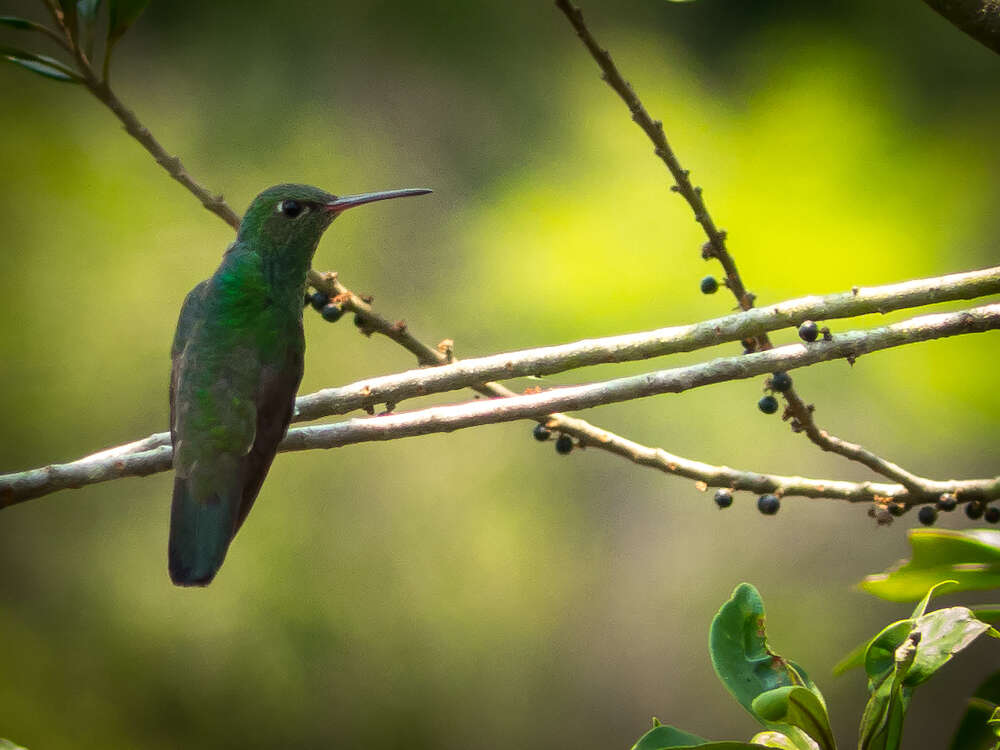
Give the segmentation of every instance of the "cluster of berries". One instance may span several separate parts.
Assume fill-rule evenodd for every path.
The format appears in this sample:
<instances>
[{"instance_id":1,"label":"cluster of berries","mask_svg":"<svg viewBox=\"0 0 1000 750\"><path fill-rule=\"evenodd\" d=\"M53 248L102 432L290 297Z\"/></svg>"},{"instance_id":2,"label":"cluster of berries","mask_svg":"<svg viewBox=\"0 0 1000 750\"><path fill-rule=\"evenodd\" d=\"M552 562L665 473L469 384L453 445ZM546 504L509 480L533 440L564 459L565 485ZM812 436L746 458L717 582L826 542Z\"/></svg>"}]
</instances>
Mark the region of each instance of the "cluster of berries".
<instances>
[{"instance_id":1,"label":"cluster of berries","mask_svg":"<svg viewBox=\"0 0 1000 750\"><path fill-rule=\"evenodd\" d=\"M918 521L925 526L933 525L937 520L939 511L950 512L956 509L958 502L956 496L950 493L945 493L940 496L933 506L929 505L922 506L918 512ZM1000 523L1000 506L986 504L976 501L971 501L965 504L965 515L972 520L983 518L986 522L993 524Z\"/></svg>"},{"instance_id":2,"label":"cluster of berries","mask_svg":"<svg viewBox=\"0 0 1000 750\"><path fill-rule=\"evenodd\" d=\"M757 507L760 512L765 515L773 515L777 513L780 508L780 498L772 493L759 496L757 502ZM731 490L723 488L716 491L714 498L716 504L721 510L730 507L733 502L733 494Z\"/></svg>"},{"instance_id":3,"label":"cluster of berries","mask_svg":"<svg viewBox=\"0 0 1000 750\"><path fill-rule=\"evenodd\" d=\"M568 454L576 447L572 437L564 433L560 433L555 442L555 449L557 453L564 455ZM536 425L533 431L533 436L537 441L542 442L548 441L552 434L552 431L542 423Z\"/></svg>"},{"instance_id":4,"label":"cluster of berries","mask_svg":"<svg viewBox=\"0 0 1000 750\"><path fill-rule=\"evenodd\" d=\"M331 298L326 293L319 291L305 295L303 307L311 305L316 311L320 313L324 320L331 322L336 322L343 316L343 310L341 306L332 302Z\"/></svg>"}]
</instances>

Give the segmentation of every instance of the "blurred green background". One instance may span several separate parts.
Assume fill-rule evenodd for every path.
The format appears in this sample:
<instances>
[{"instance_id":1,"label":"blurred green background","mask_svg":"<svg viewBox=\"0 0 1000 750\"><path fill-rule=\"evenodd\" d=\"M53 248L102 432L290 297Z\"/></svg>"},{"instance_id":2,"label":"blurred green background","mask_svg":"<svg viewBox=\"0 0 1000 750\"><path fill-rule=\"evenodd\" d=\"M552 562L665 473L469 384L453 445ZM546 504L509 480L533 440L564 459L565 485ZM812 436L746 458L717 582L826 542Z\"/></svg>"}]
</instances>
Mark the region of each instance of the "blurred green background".
<instances>
[{"instance_id":1,"label":"blurred green background","mask_svg":"<svg viewBox=\"0 0 1000 750\"><path fill-rule=\"evenodd\" d=\"M853 745L865 693L861 675L829 676L838 656L908 610L851 590L857 579L902 557L915 514L878 529L860 506L795 498L769 519L743 493L724 514L693 485L591 450L559 457L519 423L394 442L280 456L218 579L205 591L172 588L164 565L171 474L98 485L29 502L0 513L0 733L35 750L291 747L452 748L628 748L653 717L717 739L749 737L755 727L714 678L706 649L708 622L739 581L754 582L767 602L773 646L807 666L825 692L841 743ZM154 2L116 50L115 90L194 176L242 210L261 188L301 180L339 193L427 185L435 196L366 208L337 221L315 259L430 343L452 337L462 357L695 321L729 312L732 298L699 294L698 280L719 268L700 259L701 235L648 144L551 2ZM1000 60L915 1L813 3L633 0L586 0L585 14L701 186L746 280L761 302L988 266L999 260ZM67 460L166 428L168 347L184 293L213 270L232 232L171 180L87 93L5 65L0 68L0 200L0 472ZM925 344L800 371L794 377L823 427L937 478L995 475L1000 431L995 334ZM867 473L816 448L755 408L763 383L758 379L590 411L587 419L643 442L706 461L781 473L863 479ZM413 366L402 349L309 314L304 392ZM1000 661L995 643L982 643L918 691L907 725L907 748L943 748L973 686ZM548 383L579 382L740 351L730 345L700 355L567 374ZM34 4L17 1L0 10L44 19ZM956 513L941 525L965 526Z\"/></svg>"}]
</instances>

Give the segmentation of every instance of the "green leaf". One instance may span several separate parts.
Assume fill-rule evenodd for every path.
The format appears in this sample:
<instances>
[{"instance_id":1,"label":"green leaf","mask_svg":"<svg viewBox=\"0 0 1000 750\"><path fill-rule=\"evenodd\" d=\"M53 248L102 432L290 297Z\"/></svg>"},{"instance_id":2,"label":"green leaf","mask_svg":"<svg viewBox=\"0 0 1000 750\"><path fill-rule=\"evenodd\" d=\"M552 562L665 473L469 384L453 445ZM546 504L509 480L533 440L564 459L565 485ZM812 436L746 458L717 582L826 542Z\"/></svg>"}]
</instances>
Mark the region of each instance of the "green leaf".
<instances>
[{"instance_id":1,"label":"green leaf","mask_svg":"<svg viewBox=\"0 0 1000 750\"><path fill-rule=\"evenodd\" d=\"M899 750L903 720L913 689L900 687L891 680L885 680L870 697L863 713L860 732L859 750Z\"/></svg>"},{"instance_id":2,"label":"green leaf","mask_svg":"<svg viewBox=\"0 0 1000 750\"><path fill-rule=\"evenodd\" d=\"M128 29L138 18L148 4L150 0L109 0L109 25L108 42L109 46L113 45Z\"/></svg>"},{"instance_id":3,"label":"green leaf","mask_svg":"<svg viewBox=\"0 0 1000 750\"><path fill-rule=\"evenodd\" d=\"M22 18L10 16L0 16L0 25L5 26L19 30L24 30L40 32L44 30L44 27L37 23Z\"/></svg>"},{"instance_id":4,"label":"green leaf","mask_svg":"<svg viewBox=\"0 0 1000 750\"><path fill-rule=\"evenodd\" d=\"M930 587L949 578L956 582L950 592L1000 587L1000 531L985 529L958 531L938 529L910 530L909 537L912 549L912 559L900 562L895 568L883 573L867 576L860 584L861 588L876 596L893 601L917 601Z\"/></svg>"},{"instance_id":5,"label":"green leaf","mask_svg":"<svg viewBox=\"0 0 1000 750\"><path fill-rule=\"evenodd\" d=\"M911 615L911 619L915 619L925 615L927 607L931 598L937 589L948 584L957 584L958 582L954 580L944 580L933 585L926 593L916 607Z\"/></svg>"},{"instance_id":6,"label":"green leaf","mask_svg":"<svg viewBox=\"0 0 1000 750\"><path fill-rule=\"evenodd\" d=\"M949 746L949 750L989 750L995 746L997 739L994 729L990 727L989 723L997 708L996 704L977 698L972 698L966 711L962 718Z\"/></svg>"},{"instance_id":7,"label":"green leaf","mask_svg":"<svg viewBox=\"0 0 1000 750\"><path fill-rule=\"evenodd\" d=\"M26 749L8 740L0 738L0 750L26 750Z\"/></svg>"},{"instance_id":8,"label":"green leaf","mask_svg":"<svg viewBox=\"0 0 1000 750\"><path fill-rule=\"evenodd\" d=\"M903 718L914 688L903 686L903 679L916 659L919 636L907 637L893 654L893 668L891 672L869 680L870 698L864 710L860 729L859 750L898 750L901 741Z\"/></svg>"},{"instance_id":9,"label":"green leaf","mask_svg":"<svg viewBox=\"0 0 1000 750\"><path fill-rule=\"evenodd\" d=\"M813 692L820 703L825 706L821 693L802 668L769 650L766 639L766 620L762 598L751 584L743 583L735 589L730 599L720 609L713 620L710 632L710 651L714 669L726 688L740 704L766 727L788 735L798 748L808 748L813 744L799 728L780 722L769 722L756 715L752 705L755 698L762 693L781 687L800 685Z\"/></svg>"},{"instance_id":10,"label":"green leaf","mask_svg":"<svg viewBox=\"0 0 1000 750\"><path fill-rule=\"evenodd\" d=\"M786 686L760 694L753 701L752 708L759 717L770 722L788 724L799 728L815 741L821 750L836 750L836 744L825 707L811 691L801 686Z\"/></svg>"},{"instance_id":11,"label":"green leaf","mask_svg":"<svg viewBox=\"0 0 1000 750\"><path fill-rule=\"evenodd\" d=\"M990 631L1000 636L991 626L977 619L971 610L965 607L953 607L938 610L917 619L914 624L914 632L921 635L914 662L905 677L904 685L911 686L919 685L928 679L957 653L965 648L981 635Z\"/></svg>"},{"instance_id":12,"label":"green leaf","mask_svg":"<svg viewBox=\"0 0 1000 750\"><path fill-rule=\"evenodd\" d=\"M851 669L864 665L868 647L876 639L872 639L858 645L838 662L832 670L835 676L839 676ZM994 605L972 608L973 616L982 621L991 624L1000 622L1000 606ZM950 582L941 582L930 589L927 594L915 610L913 617L917 617L923 614L932 593L939 586ZM893 648L897 647L902 641L900 640Z\"/></svg>"},{"instance_id":13,"label":"green leaf","mask_svg":"<svg viewBox=\"0 0 1000 750\"><path fill-rule=\"evenodd\" d=\"M88 23L92 24L96 22L101 0L77 0L77 9L78 17Z\"/></svg>"},{"instance_id":14,"label":"green leaf","mask_svg":"<svg viewBox=\"0 0 1000 750\"><path fill-rule=\"evenodd\" d=\"M1000 605L988 605L984 606L973 607L972 610L975 616L982 621L992 624L1000 623Z\"/></svg>"},{"instance_id":15,"label":"green leaf","mask_svg":"<svg viewBox=\"0 0 1000 750\"><path fill-rule=\"evenodd\" d=\"M709 741L696 735L680 730L668 725L658 725L641 737L633 746L632 750L658 750L662 748L672 748L686 746L695 746L707 743Z\"/></svg>"},{"instance_id":16,"label":"green leaf","mask_svg":"<svg viewBox=\"0 0 1000 750\"><path fill-rule=\"evenodd\" d=\"M870 641L864 641L853 649L846 655L834 666L832 671L835 676L839 676L852 669L862 666L865 662L865 657Z\"/></svg>"},{"instance_id":17,"label":"green leaf","mask_svg":"<svg viewBox=\"0 0 1000 750\"><path fill-rule=\"evenodd\" d=\"M101 0L77 0L76 5L79 27L80 43L84 48L88 57L92 57L93 55L96 22Z\"/></svg>"},{"instance_id":18,"label":"green leaf","mask_svg":"<svg viewBox=\"0 0 1000 750\"><path fill-rule=\"evenodd\" d=\"M891 624L878 633L868 644L864 657L865 670L869 678L869 690L873 691L875 684L880 683L892 673L896 664L896 650L906 641L913 627L913 620L903 620Z\"/></svg>"},{"instance_id":19,"label":"green leaf","mask_svg":"<svg viewBox=\"0 0 1000 750\"><path fill-rule=\"evenodd\" d=\"M0 58L12 62L48 78L65 82L80 83L81 79L72 69L59 61L44 55L26 52L15 48L0 46Z\"/></svg>"},{"instance_id":20,"label":"green leaf","mask_svg":"<svg viewBox=\"0 0 1000 750\"><path fill-rule=\"evenodd\" d=\"M785 735L778 732L768 730L757 734L751 738L751 743L755 743L770 748L776 748L779 750L796 750L796 746L792 740Z\"/></svg>"}]
</instances>

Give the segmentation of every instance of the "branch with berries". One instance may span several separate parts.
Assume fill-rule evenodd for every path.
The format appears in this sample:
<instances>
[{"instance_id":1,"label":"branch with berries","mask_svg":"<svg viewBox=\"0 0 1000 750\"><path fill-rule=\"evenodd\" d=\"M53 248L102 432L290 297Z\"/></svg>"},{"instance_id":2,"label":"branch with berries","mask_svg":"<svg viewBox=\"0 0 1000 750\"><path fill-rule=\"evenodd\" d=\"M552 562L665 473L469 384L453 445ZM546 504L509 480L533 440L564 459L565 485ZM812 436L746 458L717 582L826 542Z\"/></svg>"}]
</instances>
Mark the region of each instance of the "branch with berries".
<instances>
[{"instance_id":1,"label":"branch with berries","mask_svg":"<svg viewBox=\"0 0 1000 750\"><path fill-rule=\"evenodd\" d=\"M391 440L523 419L541 420L535 437L545 441L554 430L561 433L556 449L562 454L572 451L574 431L549 415L559 410L577 410L669 393L679 393L702 386L774 373L771 380L787 379L790 370L836 359L855 358L880 350L944 337L1000 329L1000 303L955 312L927 315L873 329L840 333L823 342L793 344L755 353L714 359L707 362L590 384L564 387L396 414L388 412L372 417L291 429L280 447L284 451L334 448L364 442ZM557 372L550 351L532 350L446 365L431 371L420 370L313 394L298 399L298 420L372 406L371 399L393 403L418 395L462 388L479 381L506 360L517 373L545 367ZM906 505L933 500L944 494L960 495L964 501L987 501L1000 496L1000 479L940 482L911 475L897 487L864 488L861 484L846 491L844 483L771 477L767 479L704 464L695 471L689 461L684 474L707 485L744 489L766 486L778 495L799 494L855 500L889 500ZM0 476L0 508L60 489L170 469L172 458L168 434L163 433L67 464ZM602 447L624 440L604 431L595 436L593 427L578 421L576 435L580 444ZM592 358L596 341L562 346L564 369L581 366L574 361L574 353L585 352ZM637 463L650 450L634 444L624 455ZM697 338L698 332L688 334L688 341Z\"/></svg>"},{"instance_id":2,"label":"branch with berries","mask_svg":"<svg viewBox=\"0 0 1000 750\"><path fill-rule=\"evenodd\" d=\"M704 260L717 259L725 271L724 284L732 293L741 309L748 310L754 306L755 296L747 290L726 244L726 232L717 228L703 199L701 188L692 184L688 170L684 169L668 142L661 122L651 117L633 88L618 70L607 50L599 44L585 23L582 12L569 0L555 0L556 6L562 11L601 70L601 77L626 104L635 123L643 130L654 146L654 152L666 165L674 181L671 190L680 194L691 207L695 219L704 230L707 240L700 250ZM789 421L793 431L802 432L822 450L832 452L863 465L886 478L899 483L917 495L926 494L927 486L918 476L879 456L865 447L831 435L816 424L813 405L806 403L793 387L790 378L780 373L770 380L773 390L785 398L784 418ZM814 321L805 321L800 325L799 335L806 341L815 341L822 334L825 339L829 337L828 329L819 327ZM771 349L772 344L766 333L743 340L747 351ZM765 395L758 404L764 413L774 413L780 408L775 395ZM714 294L720 285L714 277L708 276L701 281L701 291L706 294ZM921 520L933 523L932 519L925 513Z\"/></svg>"},{"instance_id":3,"label":"branch with berries","mask_svg":"<svg viewBox=\"0 0 1000 750\"><path fill-rule=\"evenodd\" d=\"M881 328L833 334L817 322L996 294L1000 289L1000 267L798 300L756 309L726 245L726 233L716 227L701 194L671 148L660 122L652 119L635 93L585 26L581 12L566 0L557 3L602 70L602 77L622 98L674 178L672 189L687 201L708 239L701 249L703 258L719 260L724 270L723 284L733 293L742 312L697 324L458 361L449 340L432 347L414 336L403 321L388 320L373 310L371 298L355 294L332 272L309 271L308 282L316 291L305 299L330 323L350 312L363 335L382 334L411 352L424 369L378 378L299 397L294 420L301 421L385 405L384 415L291 429L280 450L328 448L375 440L386 440L521 419L537 421L533 436L544 442L554 436L557 453L568 454L578 447L596 447L642 465L697 481L699 488L719 487L714 499L720 508L731 504L733 489L759 493L758 508L765 514L776 513L782 496L824 497L872 503L871 512L880 523L920 503L920 521L931 524L937 510L951 511L962 501L970 517L1000 522L1000 509L985 504L1000 497L1000 478L939 481L918 476L856 444L829 435L814 423L813 410L794 390L788 370L838 358L852 362L861 354L932 339L1000 327L1000 305L988 305L954 313L925 316ZM785 419L819 446L863 464L890 482L854 482L773 475L706 464L643 445L556 410L585 408L764 374L769 392L757 405L766 414L780 409L775 393L786 399ZM113 45L144 8L146 0L118 1L109 23L102 72L98 75L92 52L96 5L44 0L56 28L17 18L0 18L0 25L47 35L72 57L70 63L8 47L0 48L0 56L49 78L84 86L121 121L128 133L206 208L234 228L240 218L225 202L193 179L176 156L170 156L135 115L116 96L108 83ZM171 468L170 435L161 433L71 462L0 476L0 507L61 490L129 476L142 476ZM699 349L738 339L744 343L744 355L604 382L519 394L495 381L527 375L544 375L596 364L631 361ZM488 400L395 414L393 410L402 400L467 387L487 396ZM767 333L795 326L804 343L774 348ZM715 293L720 283L711 275L702 281L702 292Z\"/></svg>"}]
</instances>

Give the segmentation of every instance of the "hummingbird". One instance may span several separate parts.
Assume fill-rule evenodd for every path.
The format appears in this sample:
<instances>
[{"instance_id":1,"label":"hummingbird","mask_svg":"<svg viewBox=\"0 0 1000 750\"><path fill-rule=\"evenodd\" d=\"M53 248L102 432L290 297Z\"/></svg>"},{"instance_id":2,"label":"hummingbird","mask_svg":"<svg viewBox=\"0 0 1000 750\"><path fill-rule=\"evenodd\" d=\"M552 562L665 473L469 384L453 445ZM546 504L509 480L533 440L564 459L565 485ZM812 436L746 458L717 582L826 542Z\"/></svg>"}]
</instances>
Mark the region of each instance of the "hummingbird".
<instances>
[{"instance_id":1,"label":"hummingbird","mask_svg":"<svg viewBox=\"0 0 1000 750\"><path fill-rule=\"evenodd\" d=\"M347 209L377 201L429 193L428 189L403 189L338 197L313 186L283 183L264 190L252 202L240 224L236 241L227 249L216 272L188 293L181 310L171 352L170 426L175 474L167 561L172 582L183 587L209 585L222 564L230 544L254 503L293 414L295 396L303 374L305 345L302 318L307 275L319 241L331 222Z\"/></svg>"}]
</instances>

